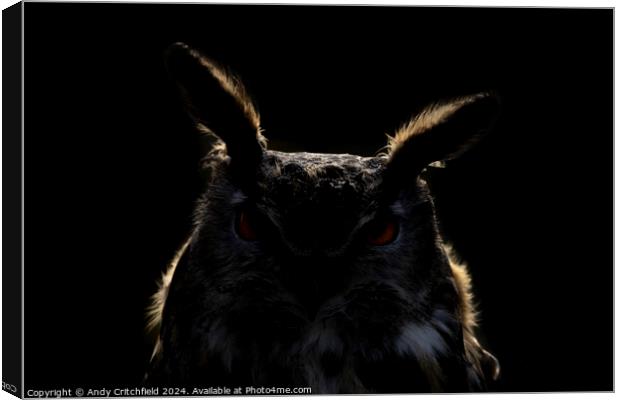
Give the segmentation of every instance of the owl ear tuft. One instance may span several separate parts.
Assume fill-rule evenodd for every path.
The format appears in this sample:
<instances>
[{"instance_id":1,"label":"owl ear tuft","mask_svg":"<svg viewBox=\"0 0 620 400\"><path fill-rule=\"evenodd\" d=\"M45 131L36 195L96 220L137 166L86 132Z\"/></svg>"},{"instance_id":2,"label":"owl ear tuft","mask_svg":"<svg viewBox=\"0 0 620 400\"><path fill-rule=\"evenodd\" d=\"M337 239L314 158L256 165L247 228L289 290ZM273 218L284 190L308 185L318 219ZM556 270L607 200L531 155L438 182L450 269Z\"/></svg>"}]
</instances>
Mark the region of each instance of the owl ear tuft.
<instances>
[{"instance_id":1,"label":"owl ear tuft","mask_svg":"<svg viewBox=\"0 0 620 400\"><path fill-rule=\"evenodd\" d=\"M390 137L388 145L388 162L387 167L388 173L409 176L413 173L417 175L427 166L434 162L450 160L458 157L474 144L491 129L499 113L499 98L493 93L480 93L429 106L401 128L394 137Z\"/></svg>"},{"instance_id":2,"label":"owl ear tuft","mask_svg":"<svg viewBox=\"0 0 620 400\"><path fill-rule=\"evenodd\" d=\"M166 66L171 76L176 80L186 104L187 109L190 115L201 130L205 130L215 135L225 143L227 153L230 158L231 166L239 167L253 165L261 160L266 141L261 134L259 115L241 82L214 62L184 43L175 43L166 50Z\"/></svg>"}]
</instances>

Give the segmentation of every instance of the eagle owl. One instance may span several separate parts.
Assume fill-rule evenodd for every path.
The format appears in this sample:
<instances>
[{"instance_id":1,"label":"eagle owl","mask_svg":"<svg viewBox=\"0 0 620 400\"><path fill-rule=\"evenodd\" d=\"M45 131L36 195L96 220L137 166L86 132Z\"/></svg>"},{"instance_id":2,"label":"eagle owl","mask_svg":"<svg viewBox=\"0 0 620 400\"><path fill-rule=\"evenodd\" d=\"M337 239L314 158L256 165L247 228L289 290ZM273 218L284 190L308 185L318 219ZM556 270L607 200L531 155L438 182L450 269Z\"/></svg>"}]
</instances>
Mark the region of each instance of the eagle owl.
<instances>
[{"instance_id":1,"label":"eagle owl","mask_svg":"<svg viewBox=\"0 0 620 400\"><path fill-rule=\"evenodd\" d=\"M475 335L476 320L467 270L454 257L439 235L428 185L420 174L430 164L455 158L490 128L498 109L497 99L487 92L429 106L390 138L385 150L374 157L339 154L286 153L268 150L257 112L241 83L222 68L187 45L179 43L168 48L166 66L178 84L190 115L198 127L216 139L204 162L210 178L205 192L197 203L193 229L163 277L151 308L150 326L158 335L146 381L155 384L197 384L201 385L311 387L313 393L454 392L484 390L488 381L498 376L498 361L480 345Z\"/></svg>"}]
</instances>

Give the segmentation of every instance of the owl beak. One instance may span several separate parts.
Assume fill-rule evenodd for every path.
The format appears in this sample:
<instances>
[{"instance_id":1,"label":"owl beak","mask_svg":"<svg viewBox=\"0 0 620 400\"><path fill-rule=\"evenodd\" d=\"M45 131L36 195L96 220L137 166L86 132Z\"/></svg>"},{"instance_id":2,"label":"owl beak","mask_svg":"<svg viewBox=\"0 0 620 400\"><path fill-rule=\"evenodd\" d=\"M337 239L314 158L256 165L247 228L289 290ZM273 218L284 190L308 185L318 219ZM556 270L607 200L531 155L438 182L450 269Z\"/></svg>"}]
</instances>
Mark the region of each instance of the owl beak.
<instances>
[{"instance_id":1,"label":"owl beak","mask_svg":"<svg viewBox=\"0 0 620 400\"><path fill-rule=\"evenodd\" d=\"M290 260L288 264L288 268L285 268L280 278L285 288L287 288L300 305L306 312L309 319L314 320L324 304L341 292L347 280L346 270L342 267L343 261L338 258L321 255L312 255L310 256L296 257Z\"/></svg>"}]
</instances>

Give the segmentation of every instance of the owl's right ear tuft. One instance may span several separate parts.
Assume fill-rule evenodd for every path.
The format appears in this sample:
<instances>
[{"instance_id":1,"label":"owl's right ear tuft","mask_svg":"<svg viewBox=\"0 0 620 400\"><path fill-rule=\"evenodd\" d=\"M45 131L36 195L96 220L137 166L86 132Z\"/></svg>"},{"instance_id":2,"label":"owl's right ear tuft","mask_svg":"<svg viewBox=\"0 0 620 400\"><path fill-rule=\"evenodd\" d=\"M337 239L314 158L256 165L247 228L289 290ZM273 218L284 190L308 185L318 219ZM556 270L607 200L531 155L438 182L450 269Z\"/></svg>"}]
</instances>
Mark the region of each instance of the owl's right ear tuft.
<instances>
[{"instance_id":1,"label":"owl's right ear tuft","mask_svg":"<svg viewBox=\"0 0 620 400\"><path fill-rule=\"evenodd\" d=\"M436 104L429 106L401 128L394 136L389 139L388 168L395 175L417 175L427 166L434 162L441 162L457 158L466 151L482 137L491 130L499 114L500 105L498 96L493 93L481 93L473 95L457 98L450 101Z\"/></svg>"},{"instance_id":2,"label":"owl's right ear tuft","mask_svg":"<svg viewBox=\"0 0 620 400\"><path fill-rule=\"evenodd\" d=\"M184 43L175 43L168 48L165 55L168 72L176 80L186 104L187 109L190 115L201 130L205 130L215 135L225 143L227 153L235 170L247 170L248 166L254 167L261 159L267 141L261 134L259 115L244 87L238 79L214 62Z\"/></svg>"}]
</instances>

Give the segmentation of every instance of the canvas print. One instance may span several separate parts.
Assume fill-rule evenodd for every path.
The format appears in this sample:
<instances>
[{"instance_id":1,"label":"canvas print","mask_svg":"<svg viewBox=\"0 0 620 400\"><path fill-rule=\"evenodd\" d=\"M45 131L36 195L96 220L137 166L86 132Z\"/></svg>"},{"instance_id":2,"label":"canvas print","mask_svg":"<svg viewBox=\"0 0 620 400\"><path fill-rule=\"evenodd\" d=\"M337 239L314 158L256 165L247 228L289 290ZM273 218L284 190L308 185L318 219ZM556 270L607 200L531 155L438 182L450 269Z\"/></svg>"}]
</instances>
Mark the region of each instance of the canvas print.
<instances>
[{"instance_id":1,"label":"canvas print","mask_svg":"<svg viewBox=\"0 0 620 400\"><path fill-rule=\"evenodd\" d=\"M24 99L4 107L17 128L4 130L5 152L14 152L8 182L16 235L5 244L3 305L3 389L19 397L93 397L524 392L613 391L613 85L613 11L609 9L195 4L53 3L23 2L4 11L3 59L22 60L4 68L17 76L4 92ZM8 30L19 40L23 21L23 46L6 44Z\"/></svg>"}]
</instances>

